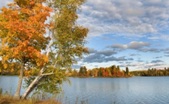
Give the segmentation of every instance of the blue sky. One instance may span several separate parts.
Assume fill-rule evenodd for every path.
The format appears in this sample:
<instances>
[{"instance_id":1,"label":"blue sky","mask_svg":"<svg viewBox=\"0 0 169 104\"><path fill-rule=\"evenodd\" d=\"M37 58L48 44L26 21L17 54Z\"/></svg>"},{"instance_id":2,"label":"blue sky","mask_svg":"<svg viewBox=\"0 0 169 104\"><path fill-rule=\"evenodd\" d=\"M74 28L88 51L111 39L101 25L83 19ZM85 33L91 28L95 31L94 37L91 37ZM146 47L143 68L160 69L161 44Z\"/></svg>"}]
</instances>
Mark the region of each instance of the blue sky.
<instances>
[{"instance_id":1,"label":"blue sky","mask_svg":"<svg viewBox=\"0 0 169 104\"><path fill-rule=\"evenodd\" d=\"M83 59L79 60L77 64L72 66L75 68L79 68L79 66L85 66L90 69L96 67L107 67L113 65L119 65L123 70L127 65L130 70L141 70L151 68L158 68L169 67L169 7L169 0L87 0L86 3L81 6L79 14L79 18L77 22L78 24L88 28L89 30L88 36L86 39L86 44L85 46L89 48L89 54L84 56ZM1 6L6 4L9 0L2 0L0 6Z\"/></svg>"}]
</instances>

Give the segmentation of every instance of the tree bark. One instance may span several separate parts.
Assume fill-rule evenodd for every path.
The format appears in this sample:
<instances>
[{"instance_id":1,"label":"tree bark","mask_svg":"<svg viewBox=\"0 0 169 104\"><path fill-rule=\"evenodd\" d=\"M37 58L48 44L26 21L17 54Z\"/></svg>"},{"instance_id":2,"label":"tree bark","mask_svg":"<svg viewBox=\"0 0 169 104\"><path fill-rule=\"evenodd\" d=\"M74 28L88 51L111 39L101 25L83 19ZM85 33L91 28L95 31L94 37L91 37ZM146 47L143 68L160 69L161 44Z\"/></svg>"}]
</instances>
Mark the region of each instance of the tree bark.
<instances>
[{"instance_id":1,"label":"tree bark","mask_svg":"<svg viewBox=\"0 0 169 104\"><path fill-rule=\"evenodd\" d=\"M51 75L51 73L47 74L43 74L43 73L45 70L44 66L40 71L39 73L41 73L37 76L35 76L37 77L33 80L24 93L22 97L22 99L26 99L28 96L34 89L39 83L40 81L43 77L44 76ZM51 45L52 47L53 41L50 41L50 42L46 49L46 56L49 56L50 50ZM52 35L49 36L52 38ZM53 73L52 72L52 74L53 74Z\"/></svg>"},{"instance_id":2,"label":"tree bark","mask_svg":"<svg viewBox=\"0 0 169 104\"><path fill-rule=\"evenodd\" d=\"M32 82L26 90L22 97L22 99L26 99L27 97L33 90L38 84L43 77L44 76L38 75Z\"/></svg>"},{"instance_id":3,"label":"tree bark","mask_svg":"<svg viewBox=\"0 0 169 104\"><path fill-rule=\"evenodd\" d=\"M26 99L27 97L34 89L39 83L41 79L45 76L49 76L53 74L53 72L51 73L41 74L37 76L36 77L28 87L24 94L23 93L22 99ZM43 70L42 68L41 72Z\"/></svg>"},{"instance_id":4,"label":"tree bark","mask_svg":"<svg viewBox=\"0 0 169 104\"><path fill-rule=\"evenodd\" d=\"M16 99L20 99L20 93L22 85L23 75L24 66L23 64L20 70L20 76L19 77L17 89L14 96Z\"/></svg>"}]
</instances>

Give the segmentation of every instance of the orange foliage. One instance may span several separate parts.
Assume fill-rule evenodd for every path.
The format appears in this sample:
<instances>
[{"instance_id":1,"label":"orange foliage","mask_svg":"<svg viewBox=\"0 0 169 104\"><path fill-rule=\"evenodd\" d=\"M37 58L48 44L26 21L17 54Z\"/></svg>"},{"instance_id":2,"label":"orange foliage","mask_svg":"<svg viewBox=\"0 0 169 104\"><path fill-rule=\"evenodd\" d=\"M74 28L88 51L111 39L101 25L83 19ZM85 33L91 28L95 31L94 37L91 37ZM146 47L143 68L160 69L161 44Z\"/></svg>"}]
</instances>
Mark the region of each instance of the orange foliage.
<instances>
[{"instance_id":1,"label":"orange foliage","mask_svg":"<svg viewBox=\"0 0 169 104\"><path fill-rule=\"evenodd\" d=\"M29 70L25 70L24 73L25 76L29 77L31 75L31 71Z\"/></svg>"},{"instance_id":2,"label":"orange foliage","mask_svg":"<svg viewBox=\"0 0 169 104\"><path fill-rule=\"evenodd\" d=\"M25 61L25 59L33 61L35 61L38 66L41 66L48 62L48 58L44 53L43 55L41 51L46 47L48 41L48 37L45 37L44 35L46 31L46 28L48 28L50 24L45 24L45 20L46 21L48 16L50 16L51 8L45 6L41 3L37 3L35 4L34 0L30 1L26 1L33 7L26 6L24 7L20 7L15 3L13 3L9 4L9 8L5 7L1 9L0 16L0 36L2 44L0 54L1 58L2 56L2 61L4 68L7 68L7 64L6 64L9 59L14 59L15 61L17 60L21 62Z\"/></svg>"}]
</instances>

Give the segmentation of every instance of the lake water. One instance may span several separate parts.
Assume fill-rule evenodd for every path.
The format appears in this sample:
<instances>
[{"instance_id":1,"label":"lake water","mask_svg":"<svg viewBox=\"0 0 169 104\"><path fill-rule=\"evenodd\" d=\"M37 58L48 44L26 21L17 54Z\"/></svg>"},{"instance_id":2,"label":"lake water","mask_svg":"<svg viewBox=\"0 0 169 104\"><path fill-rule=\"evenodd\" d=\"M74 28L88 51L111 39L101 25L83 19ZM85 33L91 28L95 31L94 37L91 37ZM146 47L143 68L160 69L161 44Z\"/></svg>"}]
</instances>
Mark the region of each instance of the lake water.
<instances>
[{"instance_id":1,"label":"lake water","mask_svg":"<svg viewBox=\"0 0 169 104\"><path fill-rule=\"evenodd\" d=\"M169 104L169 77L134 77L130 78L70 78L71 84L67 83L63 83L63 88L64 92L57 98L64 104L82 104L80 103L87 104ZM9 92L12 93L15 91L18 78L13 76L0 76L0 87Z\"/></svg>"}]
</instances>

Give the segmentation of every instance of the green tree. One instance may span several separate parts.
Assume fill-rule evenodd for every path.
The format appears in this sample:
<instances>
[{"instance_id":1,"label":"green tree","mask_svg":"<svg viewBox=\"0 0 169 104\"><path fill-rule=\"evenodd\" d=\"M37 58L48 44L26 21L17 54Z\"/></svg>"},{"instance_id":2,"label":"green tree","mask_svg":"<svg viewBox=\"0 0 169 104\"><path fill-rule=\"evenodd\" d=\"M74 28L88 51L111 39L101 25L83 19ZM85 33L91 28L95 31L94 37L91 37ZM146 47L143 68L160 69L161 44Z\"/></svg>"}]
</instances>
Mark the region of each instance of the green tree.
<instances>
[{"instance_id":1,"label":"green tree","mask_svg":"<svg viewBox=\"0 0 169 104\"><path fill-rule=\"evenodd\" d=\"M81 26L76 25L76 21L78 17L77 13L76 13L79 7L84 1L85 0L50 0L49 4L50 4L54 11L54 14L51 20L53 24L53 28L51 30L50 36L51 40L46 50L49 58L49 63L44 66L40 71L41 72L45 72L50 73L44 79L48 79L51 84L49 84L45 81L41 81L45 85L54 86L51 88L55 88L55 86L62 83L62 82L65 78L65 76L62 70L65 70L69 68L72 64L76 62L75 58L83 56L82 55L82 54L87 52L87 48L84 47L84 43L85 43L84 39L87 35L88 31L89 30ZM37 85L40 81L42 79L42 74L37 76L29 86L23 97L26 98L27 96L35 86L33 85ZM55 91L48 89L49 90L43 89L44 91L51 92L55 92ZM64 75L58 75L59 72ZM57 94L57 89L55 89L55 90Z\"/></svg>"},{"instance_id":2,"label":"green tree","mask_svg":"<svg viewBox=\"0 0 169 104\"><path fill-rule=\"evenodd\" d=\"M37 86L34 86L40 84L38 83L43 83L43 85L47 85L52 87L52 89L56 90L56 94L57 93L57 89L55 89L55 86L62 83L62 82L65 78L64 74L62 70L65 70L69 68L72 64L76 62L75 58L83 56L82 55L82 54L87 52L87 48L84 47L84 43L85 43L84 39L87 35L88 31L89 30L81 26L78 26L75 21L76 21L78 17L77 12L78 9L81 4L84 3L84 0L50 0L50 2L48 2L53 9L54 10L54 14L51 20L53 24L53 28L51 29L50 38L51 40L46 50L46 54L48 55L49 59L49 63L47 63L42 69L41 67L40 73L44 73L45 72L49 74L44 74L46 80L49 80L50 84L44 80L45 81L41 81L42 78L43 80L43 74L39 74L30 84L23 96L23 98L26 98L29 93ZM46 90L44 87L43 91L51 92L55 92L55 91L48 89ZM62 75L58 75L59 71Z\"/></svg>"},{"instance_id":3,"label":"green tree","mask_svg":"<svg viewBox=\"0 0 169 104\"><path fill-rule=\"evenodd\" d=\"M114 78L116 75L116 67L117 66L113 65L111 67L111 73Z\"/></svg>"},{"instance_id":4,"label":"green tree","mask_svg":"<svg viewBox=\"0 0 169 104\"><path fill-rule=\"evenodd\" d=\"M103 75L102 68L99 68L97 73L98 77L102 77Z\"/></svg>"},{"instance_id":5,"label":"green tree","mask_svg":"<svg viewBox=\"0 0 169 104\"><path fill-rule=\"evenodd\" d=\"M79 74L79 76L84 76L82 77L87 76L87 69L84 65L83 67L80 67Z\"/></svg>"},{"instance_id":6,"label":"green tree","mask_svg":"<svg viewBox=\"0 0 169 104\"><path fill-rule=\"evenodd\" d=\"M130 68L126 67L126 74L128 77L129 73L129 69Z\"/></svg>"},{"instance_id":7,"label":"green tree","mask_svg":"<svg viewBox=\"0 0 169 104\"><path fill-rule=\"evenodd\" d=\"M72 74L73 77L77 77L78 75L78 74L77 70L74 69L72 73Z\"/></svg>"},{"instance_id":8,"label":"green tree","mask_svg":"<svg viewBox=\"0 0 169 104\"><path fill-rule=\"evenodd\" d=\"M69 68L72 64L76 62L75 58L83 56L81 55L87 52L87 48L83 47L85 42L84 39L87 35L88 29L85 28L76 24L77 17L77 11L79 7L85 0L49 0L46 2L48 0L15 0L14 3L10 4L8 8L3 8L0 13L0 36L2 44L0 50L0 54L2 58L1 63L4 69L7 69L12 67L16 69L13 70L20 70L20 79L18 83L18 89L15 94L19 99L20 92L23 76L23 71L28 69L33 70L37 70L38 74L35 76L31 76L26 79L27 87L28 87L22 96L23 99L27 98L27 97L34 89L38 91L42 89L42 92L58 93L58 89L60 89L58 85L62 83L65 79L65 70ZM50 7L53 8L53 12L51 16L48 20L48 22L46 22L48 16L51 9L48 7L43 5L44 1L46 4L50 4ZM50 32L46 36L46 31Z\"/></svg>"}]
</instances>

